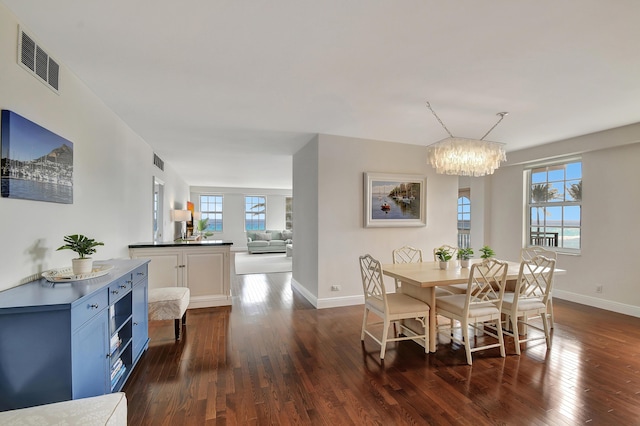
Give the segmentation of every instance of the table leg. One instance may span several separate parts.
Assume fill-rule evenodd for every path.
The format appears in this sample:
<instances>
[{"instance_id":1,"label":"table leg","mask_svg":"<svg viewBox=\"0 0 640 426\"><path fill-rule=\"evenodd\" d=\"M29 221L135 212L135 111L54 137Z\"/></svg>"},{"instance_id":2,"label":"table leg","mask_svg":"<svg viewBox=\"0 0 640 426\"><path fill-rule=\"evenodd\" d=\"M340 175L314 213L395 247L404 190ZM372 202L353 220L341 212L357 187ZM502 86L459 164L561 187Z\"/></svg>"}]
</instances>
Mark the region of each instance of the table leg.
<instances>
[{"instance_id":1,"label":"table leg","mask_svg":"<svg viewBox=\"0 0 640 426\"><path fill-rule=\"evenodd\" d=\"M433 353L436 352L436 339L437 335L436 330L437 330L436 323L437 316L436 313L436 309L435 286L428 289L430 293L430 300L429 307L430 305L429 318L429 351Z\"/></svg>"}]
</instances>

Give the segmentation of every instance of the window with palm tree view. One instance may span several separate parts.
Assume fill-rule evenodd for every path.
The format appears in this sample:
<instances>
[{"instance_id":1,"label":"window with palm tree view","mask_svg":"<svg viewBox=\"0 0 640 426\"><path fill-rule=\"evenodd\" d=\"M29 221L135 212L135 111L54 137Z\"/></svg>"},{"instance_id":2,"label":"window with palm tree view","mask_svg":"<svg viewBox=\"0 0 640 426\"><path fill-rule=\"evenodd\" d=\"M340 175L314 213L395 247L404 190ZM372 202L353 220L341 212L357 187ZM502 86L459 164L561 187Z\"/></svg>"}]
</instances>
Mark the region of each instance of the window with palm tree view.
<instances>
[{"instance_id":1,"label":"window with palm tree view","mask_svg":"<svg viewBox=\"0 0 640 426\"><path fill-rule=\"evenodd\" d=\"M569 251L578 251L581 246L581 212L582 190L582 161L574 159L569 161L532 168L529 172L528 198L529 202L528 233L528 244L552 247Z\"/></svg>"},{"instance_id":2,"label":"window with palm tree view","mask_svg":"<svg viewBox=\"0 0 640 426\"><path fill-rule=\"evenodd\" d=\"M200 195L201 224L196 224L198 229L204 232L222 232L223 228L223 195Z\"/></svg>"},{"instance_id":3,"label":"window with palm tree view","mask_svg":"<svg viewBox=\"0 0 640 426\"><path fill-rule=\"evenodd\" d=\"M260 196L245 196L245 230L249 231L260 230L266 230L266 197Z\"/></svg>"}]
</instances>

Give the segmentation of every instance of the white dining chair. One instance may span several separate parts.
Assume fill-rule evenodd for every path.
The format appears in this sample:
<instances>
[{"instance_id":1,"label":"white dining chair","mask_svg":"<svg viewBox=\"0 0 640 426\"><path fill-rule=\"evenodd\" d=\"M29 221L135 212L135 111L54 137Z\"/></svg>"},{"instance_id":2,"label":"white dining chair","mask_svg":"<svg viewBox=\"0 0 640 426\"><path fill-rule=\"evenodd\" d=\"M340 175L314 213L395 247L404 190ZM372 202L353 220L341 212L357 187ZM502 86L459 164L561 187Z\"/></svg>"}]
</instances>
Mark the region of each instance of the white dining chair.
<instances>
[{"instance_id":1,"label":"white dining chair","mask_svg":"<svg viewBox=\"0 0 640 426\"><path fill-rule=\"evenodd\" d=\"M423 254L422 250L409 246L404 246L392 251L393 264L412 263L423 262ZM395 288L396 292L401 291L401 283L399 279L395 279Z\"/></svg>"},{"instance_id":2,"label":"white dining chair","mask_svg":"<svg viewBox=\"0 0 640 426\"><path fill-rule=\"evenodd\" d=\"M521 260L529 260L533 258L538 255L546 256L547 258L556 260L557 265L557 252L555 251L549 250L541 246L529 246L531 247L526 247L521 250ZM554 328L555 319L554 315L552 299L552 292L550 292L547 302L547 316L549 323L550 328Z\"/></svg>"},{"instance_id":3,"label":"white dining chair","mask_svg":"<svg viewBox=\"0 0 640 426\"><path fill-rule=\"evenodd\" d=\"M551 346L550 335L550 328L547 317L548 309L548 299L551 292L556 260L539 255L529 260L522 260L514 292L505 292L502 304L502 312L510 323L505 325L504 333L513 337L515 342L516 354L521 355L521 344L529 341L545 339L548 350ZM542 322L542 328L527 319L532 315L540 315ZM544 336L532 336L529 332L529 327L543 332ZM520 339L520 332L526 333L526 337Z\"/></svg>"},{"instance_id":4,"label":"white dining chair","mask_svg":"<svg viewBox=\"0 0 640 426\"><path fill-rule=\"evenodd\" d=\"M361 335L361 341L365 340L365 334L369 336L381 346L380 359L384 359L387 342L407 340L416 340L425 346L425 353L428 353L429 343L428 319L429 315L429 304L402 293L387 293L385 287L382 274L382 268L380 262L368 254L359 257L361 274L365 300L364 312ZM415 334L403 335L389 338L388 334L390 325L404 319L415 319L421 324L424 330L423 334ZM382 336L379 340L368 328L379 324L383 325ZM368 317L370 312L382 319L382 321L368 323Z\"/></svg>"},{"instance_id":5,"label":"white dining chair","mask_svg":"<svg viewBox=\"0 0 640 426\"><path fill-rule=\"evenodd\" d=\"M505 357L505 349L501 321L501 306L505 288L508 267L509 263L491 258L471 266L466 293L441 296L436 298L436 314L454 319L460 323L462 335L462 339L458 339L452 332L452 330L448 330L452 340L465 347L467 363L472 366L472 352L498 347L502 357ZM498 343L490 343L473 347L470 339L469 328L474 328L476 336L488 335L497 339ZM448 328L440 326L439 331Z\"/></svg>"}]
</instances>

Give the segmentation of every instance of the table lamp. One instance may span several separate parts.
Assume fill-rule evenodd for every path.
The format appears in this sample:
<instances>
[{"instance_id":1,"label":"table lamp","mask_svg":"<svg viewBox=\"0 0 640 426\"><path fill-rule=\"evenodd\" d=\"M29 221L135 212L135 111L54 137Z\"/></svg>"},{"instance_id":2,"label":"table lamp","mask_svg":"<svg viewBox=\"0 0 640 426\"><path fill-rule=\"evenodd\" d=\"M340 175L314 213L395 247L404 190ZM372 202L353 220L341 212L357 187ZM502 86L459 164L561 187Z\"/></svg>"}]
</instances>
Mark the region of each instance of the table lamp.
<instances>
[{"instance_id":1,"label":"table lamp","mask_svg":"<svg viewBox=\"0 0 640 426\"><path fill-rule=\"evenodd\" d=\"M186 236L186 222L191 220L191 212L188 210L171 210L171 217L172 221L177 222L182 222L181 233L181 239L185 240Z\"/></svg>"}]
</instances>

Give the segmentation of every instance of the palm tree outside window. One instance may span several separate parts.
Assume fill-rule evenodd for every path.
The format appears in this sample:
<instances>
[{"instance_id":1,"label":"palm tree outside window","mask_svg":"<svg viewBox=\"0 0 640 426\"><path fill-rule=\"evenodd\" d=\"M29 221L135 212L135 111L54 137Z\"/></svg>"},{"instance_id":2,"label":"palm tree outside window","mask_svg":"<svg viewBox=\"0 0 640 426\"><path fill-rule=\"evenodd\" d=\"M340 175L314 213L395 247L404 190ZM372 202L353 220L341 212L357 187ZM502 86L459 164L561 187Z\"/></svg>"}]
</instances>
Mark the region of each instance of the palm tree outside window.
<instances>
[{"instance_id":1,"label":"palm tree outside window","mask_svg":"<svg viewBox=\"0 0 640 426\"><path fill-rule=\"evenodd\" d=\"M266 197L262 196L245 196L245 230L250 231L261 230L266 230Z\"/></svg>"},{"instance_id":2,"label":"palm tree outside window","mask_svg":"<svg viewBox=\"0 0 640 426\"><path fill-rule=\"evenodd\" d=\"M527 244L554 247L564 251L573 252L579 252L581 245L581 213L582 191L582 163L578 158L563 162L535 167L528 170L528 215Z\"/></svg>"}]
</instances>

